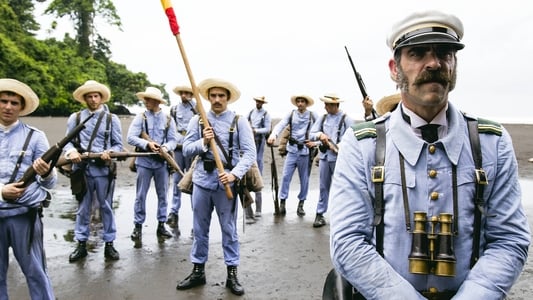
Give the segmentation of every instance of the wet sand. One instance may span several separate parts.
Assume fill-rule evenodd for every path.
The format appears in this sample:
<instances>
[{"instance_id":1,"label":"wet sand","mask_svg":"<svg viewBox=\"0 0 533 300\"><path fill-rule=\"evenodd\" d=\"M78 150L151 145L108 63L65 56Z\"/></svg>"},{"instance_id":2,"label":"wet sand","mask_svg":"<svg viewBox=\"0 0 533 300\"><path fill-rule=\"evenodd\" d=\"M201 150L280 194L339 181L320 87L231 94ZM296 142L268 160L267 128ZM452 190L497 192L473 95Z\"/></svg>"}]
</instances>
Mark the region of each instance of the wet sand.
<instances>
[{"instance_id":1,"label":"wet sand","mask_svg":"<svg viewBox=\"0 0 533 300\"><path fill-rule=\"evenodd\" d=\"M270 186L270 151L265 156L265 188L263 192L263 216L256 224L246 225L242 222L242 208L239 212L239 230L241 249L241 265L239 269L239 278L247 293L241 297L232 295L224 286L226 273L221 246L218 222L215 213L212 221L209 260L206 265L207 285L187 291L177 291L175 287L178 281L186 277L192 268L189 257L192 241L189 237L192 221L189 196L185 194L180 212L180 224L182 235L162 242L156 238L156 201L153 188L149 191L147 205L147 219L143 229L143 245L134 245L129 236L133 227L133 204L135 197L135 174L127 169L128 162L120 162L115 194L115 210L117 222L117 238L114 244L122 258L115 262L105 262L99 223L95 220L89 244L90 252L87 258L77 263L68 263L68 256L76 246L73 236L74 222L77 204L70 192L70 186L66 177L59 175L59 183L53 191L53 203L45 212L45 229L44 236L48 267L57 299L300 299L321 299L324 280L331 267L329 252L329 226L316 229L312 227L318 195L318 182L317 169L313 168L309 196L305 206L307 214L303 219L296 216L296 190L291 190L288 202L288 212L285 218L274 217ZM505 125L512 135L519 164L524 206L528 216L533 224L533 203L529 200L533 194L533 164L527 161L533 156L532 125ZM64 136L66 118L30 118L23 119L27 123L38 127L47 132L50 143L55 143ZM530 258L521 276L507 299L533 299L533 259ZM10 299L29 299L25 280L12 254L8 276ZM122 118L124 136L132 118ZM282 160L277 156L278 172L282 169ZM296 176L293 180L293 188L297 189L298 181Z\"/></svg>"}]
</instances>

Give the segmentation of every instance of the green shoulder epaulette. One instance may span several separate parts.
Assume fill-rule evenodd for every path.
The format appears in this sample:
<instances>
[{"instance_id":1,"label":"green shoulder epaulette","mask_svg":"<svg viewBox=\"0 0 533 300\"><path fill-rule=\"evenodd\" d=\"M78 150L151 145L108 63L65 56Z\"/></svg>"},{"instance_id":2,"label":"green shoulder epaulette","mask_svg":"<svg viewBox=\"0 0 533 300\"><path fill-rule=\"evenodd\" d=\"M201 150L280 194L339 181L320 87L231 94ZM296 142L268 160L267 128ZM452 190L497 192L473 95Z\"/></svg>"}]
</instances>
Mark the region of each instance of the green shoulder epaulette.
<instances>
[{"instance_id":1,"label":"green shoulder epaulette","mask_svg":"<svg viewBox=\"0 0 533 300\"><path fill-rule=\"evenodd\" d=\"M501 124L500 123L485 119L479 118L478 119L478 132L481 133L493 134L496 135L501 136L502 134L503 129Z\"/></svg>"},{"instance_id":2,"label":"green shoulder epaulette","mask_svg":"<svg viewBox=\"0 0 533 300\"><path fill-rule=\"evenodd\" d=\"M352 128L354 132L355 137L357 140L361 140L367 138L376 138L377 136L376 128L374 122L370 121L366 122L365 122L352 125Z\"/></svg>"}]
</instances>

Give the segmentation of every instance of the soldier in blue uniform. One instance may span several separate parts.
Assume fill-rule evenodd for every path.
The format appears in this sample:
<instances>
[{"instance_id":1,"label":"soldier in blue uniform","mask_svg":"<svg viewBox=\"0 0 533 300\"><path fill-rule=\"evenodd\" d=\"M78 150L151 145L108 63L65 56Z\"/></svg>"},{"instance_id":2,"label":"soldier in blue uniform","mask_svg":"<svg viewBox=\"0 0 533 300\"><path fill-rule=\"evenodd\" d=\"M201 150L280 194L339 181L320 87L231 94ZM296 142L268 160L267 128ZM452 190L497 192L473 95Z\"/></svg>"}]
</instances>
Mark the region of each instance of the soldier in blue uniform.
<instances>
[{"instance_id":1,"label":"soldier in blue uniform","mask_svg":"<svg viewBox=\"0 0 533 300\"><path fill-rule=\"evenodd\" d=\"M393 53L389 66L391 77L400 89L401 101L397 109L383 117L347 130L342 140L330 193L331 221L330 227L331 257L336 270L366 299L503 299L519 275L527 259L531 236L527 219L522 206L516 159L511 139L507 131L499 124L465 115L449 101L449 93L455 88L457 69L457 52L462 49L463 25L457 17L436 11L413 13L395 25L387 41Z\"/></svg>"},{"instance_id":2,"label":"soldier in blue uniform","mask_svg":"<svg viewBox=\"0 0 533 300\"><path fill-rule=\"evenodd\" d=\"M75 250L69 255L69 262L75 262L87 256L87 244L90 234L90 221L93 204L96 201L100 210L103 226L102 238L105 242L104 257L111 260L119 260L119 254L113 245L116 235L116 227L113 206L113 200L115 175L112 170L112 161L108 153L122 151L123 147L122 136L122 130L119 118L108 111L105 104L110 98L111 94L108 87L94 80L89 80L75 90L73 96L75 100L86 105L86 108L76 113L71 114L67 121L67 134L82 121L91 115L96 114L85 125L85 127L78 136L64 147L65 157L73 163L72 169L74 173L79 168L84 175L86 184L85 191L76 195L79 202L74 233L78 244ZM102 153L101 158L82 161L80 154L86 152Z\"/></svg>"},{"instance_id":3,"label":"soldier in blue uniform","mask_svg":"<svg viewBox=\"0 0 533 300\"><path fill-rule=\"evenodd\" d=\"M253 97L257 106L248 113L248 120L253 131L256 148L257 164L261 174L263 173L264 162L263 162L266 139L271 129L271 117L267 110L262 106L267 103L265 96ZM255 192L255 214L251 205L247 207L246 214L248 219L253 219L261 217L262 207L262 191Z\"/></svg>"},{"instance_id":4,"label":"soldier in blue uniform","mask_svg":"<svg viewBox=\"0 0 533 300\"><path fill-rule=\"evenodd\" d=\"M36 300L54 300L55 296L47 270L43 242L43 224L41 220L42 214L43 201L50 201L50 196L47 190L53 188L57 180L57 174L41 157L49 148L49 143L44 132L21 122L18 117L31 114L39 105L39 98L29 86L17 80L3 77L0 81L0 299L8 299L7 280L7 272L9 264L10 247L26 279L31 299ZM19 181L27 169L33 167L37 175L34 182L23 188L24 183Z\"/></svg>"},{"instance_id":5,"label":"soldier in blue uniform","mask_svg":"<svg viewBox=\"0 0 533 300\"><path fill-rule=\"evenodd\" d=\"M311 149L317 146L317 142L311 141L310 134L311 127L317 119L317 114L307 109L314 104L314 100L310 96L299 94L291 97L291 103L298 108L292 111L283 118L273 129L267 141L268 144L273 144L282 131L288 126L290 127L287 149L287 155L283 169L281 190L279 195L280 199L280 213L282 216L286 214L286 200L288 197L291 179L297 168L298 170L300 185L300 190L298 196L299 201L297 209L297 215L301 217L305 215L304 205L308 192L311 162L310 154L312 153Z\"/></svg>"},{"instance_id":6,"label":"soldier in blue uniform","mask_svg":"<svg viewBox=\"0 0 533 300\"><path fill-rule=\"evenodd\" d=\"M211 108L207 113L207 118L210 126L204 126L200 121L199 116L195 116L191 121L183 145L184 154L190 158L198 154L201 158L196 165L193 175L193 190L192 194L193 210L193 225L194 239L190 256L193 267L192 273L177 285L178 290L189 289L206 283L204 268L208 258L209 246L209 234L212 212L216 210L222 234L222 245L225 263L227 267L226 287L235 295L244 295L244 289L238 280L237 273L237 268L240 263L239 241L237 231L237 218L238 204L236 200L237 192L235 188L236 181L242 178L256 159L256 152L253 134L246 118L237 118L235 113L227 109L227 105L237 101L240 96L240 91L230 82L214 78L210 78L201 82L198 86L201 95L211 103ZM209 145L211 139L218 139L217 146L225 171L220 173L216 168L213 154ZM225 189L226 184L230 185L234 198L228 199ZM235 130L230 132L230 127Z\"/></svg>"},{"instance_id":7,"label":"soldier in blue uniform","mask_svg":"<svg viewBox=\"0 0 533 300\"><path fill-rule=\"evenodd\" d=\"M176 148L177 140L176 126L174 120L166 113L161 109L160 105L167 103L159 89L154 87L147 87L145 91L136 94L139 99L144 101L146 110L135 117L130 125L127 136L127 142L139 151L156 152L167 152L172 151ZM167 194L169 183L169 169L166 161L159 156L151 157L138 157L135 162L137 171L136 196L134 207L134 228L130 238L136 242L142 240L142 227L146 218L146 198L153 177L157 198L157 218L158 224L156 233L159 238L169 238L173 235L164 227L167 220ZM141 133L145 133L147 137L141 137Z\"/></svg>"},{"instance_id":8,"label":"soldier in blue uniform","mask_svg":"<svg viewBox=\"0 0 533 300\"><path fill-rule=\"evenodd\" d=\"M324 106L327 113L319 117L311 129L311 140L320 141L319 152L319 200L317 206L315 220L312 226L316 228L326 225L324 214L327 212L329 200L329 191L331 184L332 176L335 168L339 144L344 133L355 121L340 109L340 103L343 102L337 94L333 93L328 93L319 99L324 102Z\"/></svg>"},{"instance_id":9,"label":"soldier in blue uniform","mask_svg":"<svg viewBox=\"0 0 533 300\"><path fill-rule=\"evenodd\" d=\"M180 96L181 100L179 103L171 107L170 114L176 124L177 136L177 145L174 154L175 161L183 172L190 167L191 159L184 156L182 150L183 141L186 134L188 124L192 117L197 114L196 107L196 102L192 98L193 94L191 88L187 86L176 86L173 90L174 93ZM171 227L175 228L175 232L180 233L179 228L179 211L181 204L182 193L178 187L178 182L181 180L182 176L178 171L173 174L173 190L171 208L167 220L167 224Z\"/></svg>"}]
</instances>

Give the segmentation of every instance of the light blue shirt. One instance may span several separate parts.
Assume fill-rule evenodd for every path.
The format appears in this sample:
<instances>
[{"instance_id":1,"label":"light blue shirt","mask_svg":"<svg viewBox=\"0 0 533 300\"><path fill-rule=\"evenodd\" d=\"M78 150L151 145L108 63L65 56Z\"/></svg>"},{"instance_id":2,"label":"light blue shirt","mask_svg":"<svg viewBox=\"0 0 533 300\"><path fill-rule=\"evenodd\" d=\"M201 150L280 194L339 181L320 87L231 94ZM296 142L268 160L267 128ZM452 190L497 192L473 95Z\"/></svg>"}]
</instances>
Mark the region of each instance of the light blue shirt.
<instances>
[{"instance_id":1,"label":"light blue shirt","mask_svg":"<svg viewBox=\"0 0 533 300\"><path fill-rule=\"evenodd\" d=\"M529 226L521 202L521 192L518 180L517 164L510 136L504 128L502 135L480 133L483 158L483 168L489 178L484 193L486 215L482 216L480 258L470 271L469 265L472 249L472 243L475 182L474 165L466 122L463 115L449 103L448 133L436 143L437 150L433 155L428 152L428 144L416 136L409 124L404 121L399 108L385 117L387 130L384 193L384 258L379 255L374 246L373 208L374 186L371 180L371 169L375 164L375 138L357 140L352 129L347 130L343 138L332 183L330 198L331 213L330 244L332 261L337 271L368 299L425 299L418 292L433 287L440 291L449 290L458 290L454 299L502 299L519 276L527 259L530 236ZM453 238L456 260L456 277L411 274L408 267L412 236L406 229L400 172L399 152L405 157L406 182L411 222L415 211L424 211L429 216L436 216L441 213L453 213L451 164L457 165L458 210L458 235ZM434 179L427 175L430 170L437 170L437 175ZM438 194L438 200L431 200L429 195L434 191Z\"/></svg>"},{"instance_id":2,"label":"light blue shirt","mask_svg":"<svg viewBox=\"0 0 533 300\"><path fill-rule=\"evenodd\" d=\"M291 124L291 132L290 137L302 144L307 140L311 140L310 132L312 126L318 117L316 113L309 110L307 110L301 113L297 110L293 110L277 123L271 132L277 137L282 132L285 127ZM298 145L292 145L288 143L286 148L288 152L293 153L297 153L300 155L309 155L309 149L305 145L302 149L298 149Z\"/></svg>"},{"instance_id":3,"label":"light blue shirt","mask_svg":"<svg viewBox=\"0 0 533 300\"><path fill-rule=\"evenodd\" d=\"M130 125L127 136L127 141L129 145L148 151L148 141L140 137L142 131L146 132L152 140L169 151L174 151L177 144L177 135L175 122L168 114L161 110L157 112L146 110L146 111L135 116ZM166 164L164 161L158 158L148 157L136 157L136 164L143 167L151 169L157 169L162 167Z\"/></svg>"},{"instance_id":4,"label":"light blue shirt","mask_svg":"<svg viewBox=\"0 0 533 300\"><path fill-rule=\"evenodd\" d=\"M259 135L263 137L270 132L271 128L271 118L267 111L262 107L259 109L255 108L251 110L248 116L248 120L252 128L255 129L255 134L259 136Z\"/></svg>"},{"instance_id":5,"label":"light blue shirt","mask_svg":"<svg viewBox=\"0 0 533 300\"><path fill-rule=\"evenodd\" d=\"M335 114L329 114L321 115L313 125L311 129L310 135L312 140L317 141L322 133L326 134L332 142L338 146L341 140L344 133L350 126L354 124L354 120L347 115L345 117L343 121L342 116L346 114L340 110ZM319 158L325 160L332 162L336 161L337 157L336 153L330 149L325 152L319 151ZM342 120L343 124L340 124Z\"/></svg>"},{"instance_id":6,"label":"light blue shirt","mask_svg":"<svg viewBox=\"0 0 533 300\"><path fill-rule=\"evenodd\" d=\"M27 147L14 181L17 182L32 165L36 159L41 157L50 147L45 134L41 131L33 127L29 126L17 120L18 123L6 130L0 128L0 192L4 185L8 183L13 173L27 137L31 129L35 129ZM5 202L0 193L0 217L7 217L26 213L30 207L38 207L46 197L47 191L44 189L49 189L53 188L57 180L57 173L53 171L46 179L36 174L36 181L28 185L21 197L16 200L16 203L11 203Z\"/></svg>"},{"instance_id":7,"label":"light blue shirt","mask_svg":"<svg viewBox=\"0 0 533 300\"><path fill-rule=\"evenodd\" d=\"M238 178L242 178L251 166L256 160L256 149L253 134L246 118L239 117L235 131L233 135L233 144L229 146L229 134L231 125L235 116L234 112L226 110L222 113L217 115L210 110L207 114L208 121L225 150L228 155L232 150L232 160L233 170L225 169ZM204 153L206 158L211 159L214 157L211 151L210 147L204 147L203 140L199 123L199 116L194 116L190 121L186 136L183 145L183 152L185 156L190 157ZM215 190L225 188L218 179L218 170L210 172L205 171L202 160L199 160L193 174L193 182L207 189ZM223 164L228 165L222 152L217 146L219 156Z\"/></svg>"},{"instance_id":8,"label":"light blue shirt","mask_svg":"<svg viewBox=\"0 0 533 300\"><path fill-rule=\"evenodd\" d=\"M177 136L176 135L177 140L177 144L182 144L185 136L188 125L191 119L195 115L194 111L196 108L196 102L192 99L186 103L181 102L171 108L170 113L176 124Z\"/></svg>"},{"instance_id":9,"label":"light blue shirt","mask_svg":"<svg viewBox=\"0 0 533 300\"><path fill-rule=\"evenodd\" d=\"M81 130L78 136L79 138L79 142L83 152L88 150L94 153L100 153L104 151L118 152L123 151L122 132L121 124L119 118L115 114L111 114L111 118L109 126L107 125L109 112L102 108L94 112L95 114L91 119L84 124L85 128ZM84 109L79 112L79 116L75 113L71 114L67 121L67 125L66 136L77 126L90 116L91 112L87 109ZM109 171L108 168L97 167L92 164L88 164L86 171L89 176L107 176ZM68 154L76 148L72 141L65 145L64 152ZM91 149L88 149L94 130L98 130L91 144ZM96 126L99 117L102 112L104 115L97 129ZM73 170L77 169L78 165L74 163Z\"/></svg>"}]
</instances>

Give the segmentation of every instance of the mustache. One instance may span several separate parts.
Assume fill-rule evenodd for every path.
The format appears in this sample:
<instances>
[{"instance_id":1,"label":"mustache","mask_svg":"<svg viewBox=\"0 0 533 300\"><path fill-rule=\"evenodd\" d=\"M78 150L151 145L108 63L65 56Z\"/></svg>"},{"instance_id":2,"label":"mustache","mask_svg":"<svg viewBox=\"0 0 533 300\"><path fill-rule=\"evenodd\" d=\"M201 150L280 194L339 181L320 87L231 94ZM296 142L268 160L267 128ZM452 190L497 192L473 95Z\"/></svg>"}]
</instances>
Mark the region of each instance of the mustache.
<instances>
[{"instance_id":1,"label":"mustache","mask_svg":"<svg viewBox=\"0 0 533 300\"><path fill-rule=\"evenodd\" d=\"M451 82L451 78L447 73L439 71L423 71L415 80L413 84L418 85L426 83L436 82L441 84L445 86L450 84Z\"/></svg>"}]
</instances>

